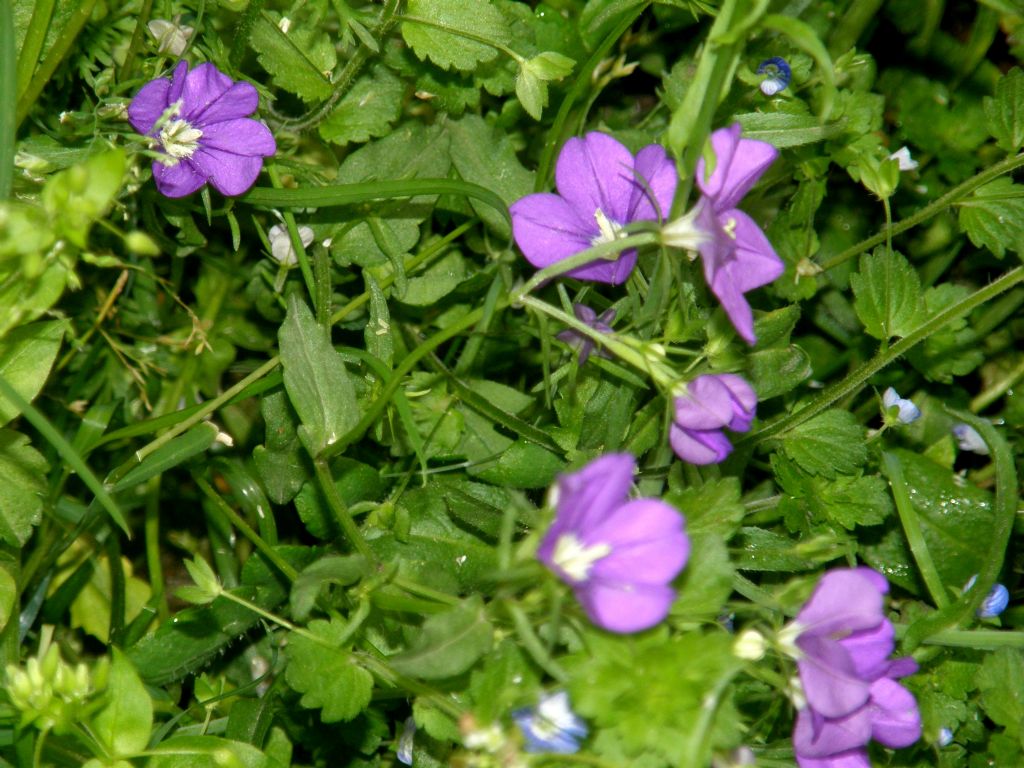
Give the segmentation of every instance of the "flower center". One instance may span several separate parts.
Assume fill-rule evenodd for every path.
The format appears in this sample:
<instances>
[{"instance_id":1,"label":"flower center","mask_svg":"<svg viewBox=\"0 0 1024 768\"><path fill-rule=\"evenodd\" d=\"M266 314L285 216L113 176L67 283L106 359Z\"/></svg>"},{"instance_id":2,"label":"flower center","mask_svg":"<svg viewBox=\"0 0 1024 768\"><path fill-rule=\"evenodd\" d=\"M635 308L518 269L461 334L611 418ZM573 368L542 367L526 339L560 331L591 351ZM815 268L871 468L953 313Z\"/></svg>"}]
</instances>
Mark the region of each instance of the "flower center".
<instances>
[{"instance_id":1,"label":"flower center","mask_svg":"<svg viewBox=\"0 0 1024 768\"><path fill-rule=\"evenodd\" d=\"M178 161L191 157L198 147L199 140L203 134L201 130L194 128L187 120L175 119L167 122L160 130L158 138L165 152L171 159L170 165L175 165Z\"/></svg>"},{"instance_id":2,"label":"flower center","mask_svg":"<svg viewBox=\"0 0 1024 768\"><path fill-rule=\"evenodd\" d=\"M555 565L574 581L579 582L586 581L594 564L611 553L612 549L610 545L602 543L587 546L573 534L567 533L560 536L556 543L552 559Z\"/></svg>"},{"instance_id":3,"label":"flower center","mask_svg":"<svg viewBox=\"0 0 1024 768\"><path fill-rule=\"evenodd\" d=\"M736 233L737 221L734 217L729 217L729 219L723 224L722 229L729 238L735 241L737 237Z\"/></svg>"},{"instance_id":4,"label":"flower center","mask_svg":"<svg viewBox=\"0 0 1024 768\"><path fill-rule=\"evenodd\" d=\"M605 243L613 242L621 237L621 232L622 226L616 222L610 220L602 210L599 208L594 211L594 217L599 231L598 235L592 238L591 245L596 246Z\"/></svg>"}]
</instances>

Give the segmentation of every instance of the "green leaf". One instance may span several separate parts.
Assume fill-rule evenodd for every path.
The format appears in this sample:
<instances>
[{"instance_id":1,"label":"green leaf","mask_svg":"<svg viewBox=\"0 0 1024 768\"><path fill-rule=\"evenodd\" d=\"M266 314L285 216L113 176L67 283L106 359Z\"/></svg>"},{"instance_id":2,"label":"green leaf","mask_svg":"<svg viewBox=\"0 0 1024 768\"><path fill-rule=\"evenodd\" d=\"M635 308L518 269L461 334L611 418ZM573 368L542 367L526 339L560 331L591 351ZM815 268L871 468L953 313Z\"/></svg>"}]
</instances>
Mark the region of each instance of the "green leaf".
<instances>
[{"instance_id":1,"label":"green leaf","mask_svg":"<svg viewBox=\"0 0 1024 768\"><path fill-rule=\"evenodd\" d=\"M727 477L706 481L700 486L688 485L677 487L676 478L672 478L672 489L663 499L682 512L686 519L687 530L690 534L699 533L715 534L723 540L728 540L738 528L745 514L745 509L740 500L740 486L736 477Z\"/></svg>"},{"instance_id":2,"label":"green leaf","mask_svg":"<svg viewBox=\"0 0 1024 768\"><path fill-rule=\"evenodd\" d=\"M2 564L0 564L0 632L6 626L14 612L15 602L19 592L18 585L10 570Z\"/></svg>"},{"instance_id":3,"label":"green leaf","mask_svg":"<svg viewBox=\"0 0 1024 768\"><path fill-rule=\"evenodd\" d=\"M1024 662L1019 651L1003 648L995 652L987 655L978 674L977 682L981 693L981 702L985 712L992 721L1005 728L1011 735L1019 735L1024 717Z\"/></svg>"},{"instance_id":4,"label":"green leaf","mask_svg":"<svg viewBox=\"0 0 1024 768\"><path fill-rule=\"evenodd\" d=\"M417 633L415 641L408 650L389 658L389 662L394 669L403 674L426 679L439 679L453 676L466 671L484 654L490 650L494 631L486 616L480 595L474 595L453 609L429 617Z\"/></svg>"},{"instance_id":5,"label":"green leaf","mask_svg":"<svg viewBox=\"0 0 1024 768\"><path fill-rule=\"evenodd\" d=\"M295 691L303 694L300 703L307 708L322 708L321 718L324 723L352 720L369 705L373 687L373 676L360 666L349 651L340 647L345 629L344 623L336 620L329 621L316 620L309 623L308 630L322 640L319 642L297 632L289 632L286 652L288 660L285 676L288 683Z\"/></svg>"},{"instance_id":6,"label":"green leaf","mask_svg":"<svg viewBox=\"0 0 1024 768\"><path fill-rule=\"evenodd\" d=\"M316 322L303 300L293 293L289 297L288 313L279 331L280 350L285 386L291 401L302 422L297 433L307 449L315 456L344 435L358 422L359 414L354 390L342 358L334 349L325 332Z\"/></svg>"},{"instance_id":7,"label":"green leaf","mask_svg":"<svg viewBox=\"0 0 1024 768\"><path fill-rule=\"evenodd\" d=\"M364 330L364 339L367 351L390 368L393 364L394 352L394 340L391 328L391 321L387 298L374 277L368 272L364 270L364 278L370 298L369 307L369 320Z\"/></svg>"},{"instance_id":8,"label":"green leaf","mask_svg":"<svg viewBox=\"0 0 1024 768\"><path fill-rule=\"evenodd\" d=\"M511 445L498 457L497 462L474 474L475 476L497 485L520 488L547 488L559 472L565 468L565 462L561 457L535 443L520 439Z\"/></svg>"},{"instance_id":9,"label":"green leaf","mask_svg":"<svg viewBox=\"0 0 1024 768\"><path fill-rule=\"evenodd\" d=\"M901 254L879 247L871 254L861 256L859 273L850 276L850 284L855 296L854 307L868 334L879 340L905 336L921 323L923 304L919 279L916 271Z\"/></svg>"},{"instance_id":10,"label":"green leaf","mask_svg":"<svg viewBox=\"0 0 1024 768\"><path fill-rule=\"evenodd\" d=\"M403 304L420 307L433 305L450 293L467 278L465 261L459 251L452 251L434 264L419 276L408 280L407 287L403 294L397 297Z\"/></svg>"},{"instance_id":11,"label":"green leaf","mask_svg":"<svg viewBox=\"0 0 1024 768\"><path fill-rule=\"evenodd\" d=\"M92 719L92 731L112 756L129 758L141 752L148 746L153 722L153 703L134 666L125 654L116 647L112 649L113 658L109 673L107 689L107 702Z\"/></svg>"},{"instance_id":12,"label":"green leaf","mask_svg":"<svg viewBox=\"0 0 1024 768\"><path fill-rule=\"evenodd\" d=\"M1024 254L1024 186L1014 184L1011 178L1003 177L977 188L969 197L958 202L958 218L961 231L965 232L976 247L989 249L997 258L1002 258L1007 250L1016 251L1019 255Z\"/></svg>"},{"instance_id":13,"label":"green leaf","mask_svg":"<svg viewBox=\"0 0 1024 768\"><path fill-rule=\"evenodd\" d=\"M547 84L524 66L522 66L517 74L515 82L516 95L526 112L536 120L541 120L543 109L547 104L548 97L547 90Z\"/></svg>"},{"instance_id":14,"label":"green leaf","mask_svg":"<svg viewBox=\"0 0 1024 768\"><path fill-rule=\"evenodd\" d=\"M42 193L43 206L63 235L80 248L85 248L89 230L94 222L101 217L110 205L120 188L127 164L125 151L119 149L95 155L85 162L62 171L49 179Z\"/></svg>"},{"instance_id":15,"label":"green leaf","mask_svg":"<svg viewBox=\"0 0 1024 768\"><path fill-rule=\"evenodd\" d=\"M791 345L786 347L758 350L748 354L748 371L750 380L758 396L759 402L791 391L813 375L813 371L809 356L800 346Z\"/></svg>"},{"instance_id":16,"label":"green leaf","mask_svg":"<svg viewBox=\"0 0 1024 768\"><path fill-rule=\"evenodd\" d=\"M212 445L219 432L218 427L206 421L162 446L144 459L142 463L132 469L110 489L115 492L125 490L163 473L204 452Z\"/></svg>"},{"instance_id":17,"label":"green leaf","mask_svg":"<svg viewBox=\"0 0 1024 768\"><path fill-rule=\"evenodd\" d=\"M66 324L62 321L43 321L16 328L0 341L0 375L27 401L33 401L44 385L60 347ZM0 395L0 427L21 413L12 403Z\"/></svg>"},{"instance_id":18,"label":"green leaf","mask_svg":"<svg viewBox=\"0 0 1024 768\"><path fill-rule=\"evenodd\" d=\"M242 742L211 736L189 735L175 735L163 741L152 750L152 755L146 763L147 768L284 768L280 763L268 757L256 747Z\"/></svg>"},{"instance_id":19,"label":"green leaf","mask_svg":"<svg viewBox=\"0 0 1024 768\"><path fill-rule=\"evenodd\" d=\"M979 344L977 333L968 324L968 318L961 317L948 323L908 352L907 360L930 380L945 383L952 383L954 377L968 375L985 361L985 351L983 345ZM970 292L966 286L949 283L944 283L930 288L923 294L927 318L933 317L948 307L962 301Z\"/></svg>"},{"instance_id":20,"label":"green leaf","mask_svg":"<svg viewBox=\"0 0 1024 768\"><path fill-rule=\"evenodd\" d=\"M833 478L840 474L852 474L867 460L867 449L865 429L849 411L831 409L789 430L780 441L783 453L809 474Z\"/></svg>"},{"instance_id":21,"label":"green leaf","mask_svg":"<svg viewBox=\"0 0 1024 768\"><path fill-rule=\"evenodd\" d=\"M741 124L744 138L765 141L780 149L804 145L832 139L842 134L844 129L844 123L840 121L823 125L816 116L805 114L793 114L782 112L755 112L736 115L735 119Z\"/></svg>"},{"instance_id":22,"label":"green leaf","mask_svg":"<svg viewBox=\"0 0 1024 768\"><path fill-rule=\"evenodd\" d=\"M995 97L986 97L983 102L984 111L989 132L995 137L1000 148L1012 153L1018 151L1024 144L1024 74L1019 67L1014 67L999 79L996 85Z\"/></svg>"},{"instance_id":23,"label":"green leaf","mask_svg":"<svg viewBox=\"0 0 1024 768\"><path fill-rule=\"evenodd\" d=\"M479 64L491 61L499 54L494 45L504 45L509 42L509 30L504 17L489 0L408 0L407 15L416 18L402 23L401 32L406 42L421 59L429 59L442 68L471 71Z\"/></svg>"},{"instance_id":24,"label":"green leaf","mask_svg":"<svg viewBox=\"0 0 1024 768\"><path fill-rule=\"evenodd\" d=\"M356 555L329 555L313 562L303 570L292 584L290 596L290 604L295 619L303 621L308 617L322 588L333 584L345 586L352 584L368 574L369 566L363 557Z\"/></svg>"},{"instance_id":25,"label":"green leaf","mask_svg":"<svg viewBox=\"0 0 1024 768\"><path fill-rule=\"evenodd\" d=\"M285 504L292 500L309 478L309 471L297 436L295 417L284 391L279 389L262 397L260 409L265 425L266 444L253 448L253 459L261 482L268 496L274 503Z\"/></svg>"},{"instance_id":26,"label":"green leaf","mask_svg":"<svg viewBox=\"0 0 1024 768\"><path fill-rule=\"evenodd\" d=\"M32 532L32 528L40 521L47 488L46 475L49 468L43 456L30 445L28 437L10 429L0 429L0 540L15 546L24 546Z\"/></svg>"},{"instance_id":27,"label":"green leaf","mask_svg":"<svg viewBox=\"0 0 1024 768\"><path fill-rule=\"evenodd\" d=\"M359 79L318 128L321 137L336 144L343 145L352 142L364 142L373 137L383 136L388 133L389 126L401 116L405 87L402 81L383 66L375 66L370 72Z\"/></svg>"},{"instance_id":28,"label":"green leaf","mask_svg":"<svg viewBox=\"0 0 1024 768\"><path fill-rule=\"evenodd\" d=\"M309 103L327 99L334 90L330 80L330 74L337 62L334 47L327 35L312 25L296 25L295 29L285 33L272 17L264 12L256 20L251 29L249 40L262 66L271 76L275 84Z\"/></svg>"},{"instance_id":29,"label":"green leaf","mask_svg":"<svg viewBox=\"0 0 1024 768\"><path fill-rule=\"evenodd\" d=\"M222 593L223 589L217 576L207 561L199 555L193 559L184 561L185 567L196 586L187 585L178 589L176 594L183 599L196 604L208 604L217 598Z\"/></svg>"}]
</instances>

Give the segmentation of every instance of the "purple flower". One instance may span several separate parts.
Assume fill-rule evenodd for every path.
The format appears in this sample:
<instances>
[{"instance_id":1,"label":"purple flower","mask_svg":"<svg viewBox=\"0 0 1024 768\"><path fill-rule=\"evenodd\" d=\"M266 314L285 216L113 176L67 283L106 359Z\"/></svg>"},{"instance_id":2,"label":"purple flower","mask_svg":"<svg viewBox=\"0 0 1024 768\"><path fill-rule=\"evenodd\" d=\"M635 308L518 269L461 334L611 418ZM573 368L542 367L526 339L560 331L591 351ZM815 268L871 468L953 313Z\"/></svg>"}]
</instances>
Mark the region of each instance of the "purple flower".
<instances>
[{"instance_id":1,"label":"purple flower","mask_svg":"<svg viewBox=\"0 0 1024 768\"><path fill-rule=\"evenodd\" d=\"M703 234L698 249L702 257L706 282L720 302L740 336L750 344L755 342L752 311L743 294L774 281L784 272L784 265L758 225L746 214L735 207L776 158L779 152L771 145L760 141L740 138L741 127L736 123L729 127L715 131L710 138L716 161L714 170L708 177L703 159L699 160L696 169L696 182L703 195L697 206L694 224Z\"/></svg>"},{"instance_id":2,"label":"purple flower","mask_svg":"<svg viewBox=\"0 0 1024 768\"><path fill-rule=\"evenodd\" d=\"M556 518L539 545L538 558L561 579L572 587L577 598L594 624L609 631L627 633L648 629L665 618L674 599L674 592L669 584L683 568L689 555L689 540L684 530L684 518L673 507L657 499L627 500L637 462L630 454L608 454L591 462L575 473L560 476L557 487Z\"/></svg>"},{"instance_id":3,"label":"purple flower","mask_svg":"<svg viewBox=\"0 0 1024 768\"><path fill-rule=\"evenodd\" d=\"M581 741L587 737L588 729L584 721L571 710L567 691L558 691L541 697L537 706L518 709L512 712L512 718L523 734L526 740L525 751L530 753L545 752L565 754L572 754L579 750Z\"/></svg>"},{"instance_id":4,"label":"purple flower","mask_svg":"<svg viewBox=\"0 0 1024 768\"><path fill-rule=\"evenodd\" d=\"M800 679L807 706L799 712L793 738L797 760L801 768L846 768L850 766L869 766L865 746L872 739L890 747L905 747L920 738L921 724L915 697L894 680L914 673L917 667L912 659L889 659L894 647L894 628L885 614L884 598L889 588L885 578L870 568L833 569L824 576L788 631L796 633L795 643Z\"/></svg>"},{"instance_id":5,"label":"purple flower","mask_svg":"<svg viewBox=\"0 0 1024 768\"><path fill-rule=\"evenodd\" d=\"M610 326L616 315L616 310L612 307L598 316L594 310L584 305L576 303L573 307L575 317L582 322L600 333L611 334L612 330ZM583 366L596 345L593 339L574 329L571 328L557 333L556 338L568 344L578 350L578 365ZM607 351L598 348L597 355L609 358Z\"/></svg>"},{"instance_id":6,"label":"purple flower","mask_svg":"<svg viewBox=\"0 0 1024 768\"><path fill-rule=\"evenodd\" d=\"M181 61L175 69L171 80L160 78L150 81L137 93L128 108L129 121L136 130L152 139L162 154L153 164L153 176L158 189L165 196L176 198L192 194L209 181L223 195L240 195L251 187L260 172L264 158L276 153L276 143L269 129L261 123L248 117L258 108L257 90L249 83L233 81L210 63L201 64L190 71L187 62Z\"/></svg>"},{"instance_id":7,"label":"purple flower","mask_svg":"<svg viewBox=\"0 0 1024 768\"><path fill-rule=\"evenodd\" d=\"M726 427L733 431L744 432L749 430L756 411L757 397L750 385L742 378L733 374L705 374L697 377L686 385L686 393L675 398L675 419L670 431L670 444L679 458L693 464L703 465L721 462L732 452L732 445L722 431Z\"/></svg>"},{"instance_id":8,"label":"purple flower","mask_svg":"<svg viewBox=\"0 0 1024 768\"><path fill-rule=\"evenodd\" d=\"M676 167L660 145L647 145L634 157L625 146L606 134L592 132L581 138L570 138L563 147L556 164L556 183L559 194L544 193L530 194L511 205L514 238L527 260L536 267L544 268L599 244L619 239L622 227L634 221L648 220L657 221L670 210L678 179ZM627 250L614 261L600 261L571 271L568 275L579 279L614 284L624 283L636 264L636 250Z\"/></svg>"}]
</instances>

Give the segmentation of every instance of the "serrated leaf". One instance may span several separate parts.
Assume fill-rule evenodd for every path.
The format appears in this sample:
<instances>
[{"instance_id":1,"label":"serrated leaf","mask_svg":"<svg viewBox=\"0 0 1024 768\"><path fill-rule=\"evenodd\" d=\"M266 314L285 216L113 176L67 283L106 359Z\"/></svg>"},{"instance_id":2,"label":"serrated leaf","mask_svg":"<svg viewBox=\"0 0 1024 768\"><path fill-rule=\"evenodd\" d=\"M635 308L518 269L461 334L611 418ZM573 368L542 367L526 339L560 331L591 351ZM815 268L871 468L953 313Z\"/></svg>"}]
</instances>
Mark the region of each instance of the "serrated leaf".
<instances>
[{"instance_id":1,"label":"serrated leaf","mask_svg":"<svg viewBox=\"0 0 1024 768\"><path fill-rule=\"evenodd\" d=\"M1024 146L1024 74L1019 67L1014 67L999 79L996 85L995 97L986 97L983 104L988 130L995 137L1000 148L1012 153Z\"/></svg>"},{"instance_id":2,"label":"serrated leaf","mask_svg":"<svg viewBox=\"0 0 1024 768\"><path fill-rule=\"evenodd\" d=\"M544 107L547 103L547 83L536 76L524 66L520 68L516 78L515 85L516 95L524 109L534 120L540 120Z\"/></svg>"},{"instance_id":3,"label":"serrated leaf","mask_svg":"<svg viewBox=\"0 0 1024 768\"><path fill-rule=\"evenodd\" d=\"M364 142L371 138L382 136L388 133L389 126L401 116L405 86L402 81L383 66L376 66L370 72L359 79L318 128L320 135L326 140L341 145L353 142Z\"/></svg>"},{"instance_id":4,"label":"serrated leaf","mask_svg":"<svg viewBox=\"0 0 1024 768\"><path fill-rule=\"evenodd\" d=\"M358 422L359 414L355 393L343 360L334 349L324 331L316 322L303 300L293 293L289 297L288 313L279 331L280 350L285 386L291 401L302 422L298 432L306 447L314 456L341 437Z\"/></svg>"},{"instance_id":5,"label":"serrated leaf","mask_svg":"<svg viewBox=\"0 0 1024 768\"><path fill-rule=\"evenodd\" d=\"M22 326L13 330L0 341L0 375L28 402L33 401L44 385L60 347L66 323L59 321L43 321ZM19 409L0 395L0 427L19 414Z\"/></svg>"},{"instance_id":6,"label":"serrated leaf","mask_svg":"<svg viewBox=\"0 0 1024 768\"><path fill-rule=\"evenodd\" d=\"M308 617L322 588L328 585L348 585L354 583L368 573L368 565L363 557L356 555L329 555L312 563L303 570L292 584L290 595L290 603L294 617L301 621Z\"/></svg>"},{"instance_id":7,"label":"serrated leaf","mask_svg":"<svg viewBox=\"0 0 1024 768\"><path fill-rule=\"evenodd\" d=\"M471 71L479 64L491 61L499 54L497 48L479 40L490 41L497 45L505 45L509 40L509 30L504 16L487 0L408 0L407 15L428 22L404 21L401 30L405 41L421 59L429 59L442 68Z\"/></svg>"},{"instance_id":8,"label":"serrated leaf","mask_svg":"<svg viewBox=\"0 0 1024 768\"><path fill-rule=\"evenodd\" d=\"M978 674L978 683L981 694L981 702L986 714L997 724L1006 728L1008 732L1015 735L1021 733L1021 725L1024 720L1024 662L1019 651L1003 648L986 657Z\"/></svg>"},{"instance_id":9,"label":"serrated leaf","mask_svg":"<svg viewBox=\"0 0 1024 768\"><path fill-rule=\"evenodd\" d=\"M338 620L329 621L317 620L309 623L308 630L324 641L319 642L296 632L289 633L287 649L288 663L285 674L288 684L296 691L303 694L300 703L310 709L322 708L321 719L326 723L352 720L369 705L373 687L373 676L359 665L348 650L339 647L346 626Z\"/></svg>"},{"instance_id":10,"label":"serrated leaf","mask_svg":"<svg viewBox=\"0 0 1024 768\"><path fill-rule=\"evenodd\" d=\"M1002 258L1008 249L1024 255L1024 186L1014 184L1010 178L1004 177L977 188L971 195L957 203L959 207L958 218L961 230L965 232L976 247L989 249L997 258Z\"/></svg>"},{"instance_id":11,"label":"serrated leaf","mask_svg":"<svg viewBox=\"0 0 1024 768\"><path fill-rule=\"evenodd\" d=\"M255 20L250 33L250 44L257 53L258 60L279 87L292 93L309 103L327 99L334 91L328 75L336 63L336 53L325 33L301 25L286 34L265 11Z\"/></svg>"},{"instance_id":12,"label":"serrated leaf","mask_svg":"<svg viewBox=\"0 0 1024 768\"><path fill-rule=\"evenodd\" d=\"M833 408L788 431L780 442L783 453L809 474L833 478L838 474L852 474L867 460L867 449L865 429L850 412Z\"/></svg>"},{"instance_id":13,"label":"serrated leaf","mask_svg":"<svg viewBox=\"0 0 1024 768\"><path fill-rule=\"evenodd\" d=\"M429 617L417 634L415 642L407 651L389 658L389 664L400 673L427 679L439 679L453 676L466 671L484 654L490 650L493 634L493 630L485 615L481 598L476 594L451 610Z\"/></svg>"},{"instance_id":14,"label":"serrated leaf","mask_svg":"<svg viewBox=\"0 0 1024 768\"><path fill-rule=\"evenodd\" d=\"M15 546L23 546L31 535L32 529L40 521L43 505L43 499L47 491L46 474L49 466L43 456L30 445L28 437L11 429L0 429L0 540Z\"/></svg>"},{"instance_id":15,"label":"serrated leaf","mask_svg":"<svg viewBox=\"0 0 1024 768\"><path fill-rule=\"evenodd\" d=\"M100 218L110 205L121 186L127 163L125 151L118 149L95 155L84 162L56 174L48 180L42 194L43 206L62 234L79 247L86 248L88 233L93 223Z\"/></svg>"},{"instance_id":16,"label":"serrated leaf","mask_svg":"<svg viewBox=\"0 0 1024 768\"><path fill-rule=\"evenodd\" d=\"M452 292L466 277L466 263L459 251L452 251L418 276L408 280L406 290L397 298L401 303L413 306L431 306Z\"/></svg>"},{"instance_id":17,"label":"serrated leaf","mask_svg":"<svg viewBox=\"0 0 1024 768\"><path fill-rule=\"evenodd\" d=\"M153 719L153 703L133 664L119 649L115 647L109 673L107 692L108 701L91 720L93 732L112 756L131 757L145 749L149 742Z\"/></svg>"},{"instance_id":18,"label":"serrated leaf","mask_svg":"<svg viewBox=\"0 0 1024 768\"><path fill-rule=\"evenodd\" d=\"M868 334L879 340L905 336L921 323L923 304L919 279L915 270L901 254L879 247L873 254L861 256L860 271L849 278L855 296L854 307Z\"/></svg>"}]
</instances>

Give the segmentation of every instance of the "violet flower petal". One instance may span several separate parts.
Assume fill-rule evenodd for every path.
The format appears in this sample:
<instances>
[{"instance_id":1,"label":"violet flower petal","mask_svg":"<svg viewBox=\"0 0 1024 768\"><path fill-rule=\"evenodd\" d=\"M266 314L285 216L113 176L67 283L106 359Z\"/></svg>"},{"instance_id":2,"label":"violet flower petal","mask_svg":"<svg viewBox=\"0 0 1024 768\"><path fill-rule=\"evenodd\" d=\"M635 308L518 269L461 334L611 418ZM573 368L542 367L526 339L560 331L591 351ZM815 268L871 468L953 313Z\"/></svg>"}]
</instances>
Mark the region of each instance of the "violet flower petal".
<instances>
[{"instance_id":1,"label":"violet flower petal","mask_svg":"<svg viewBox=\"0 0 1024 768\"><path fill-rule=\"evenodd\" d=\"M673 450L680 459L695 465L705 465L719 463L725 460L732 451L732 445L728 438L719 430L697 430L685 429L673 424L670 429L669 438Z\"/></svg>"},{"instance_id":2,"label":"violet flower petal","mask_svg":"<svg viewBox=\"0 0 1024 768\"><path fill-rule=\"evenodd\" d=\"M601 456L575 472L559 476L558 482L557 517L545 540L552 538L551 533L556 531L584 529L603 519L617 507L625 502L632 485L636 462L632 454L614 453Z\"/></svg>"},{"instance_id":3,"label":"violet flower petal","mask_svg":"<svg viewBox=\"0 0 1024 768\"><path fill-rule=\"evenodd\" d=\"M753 389L746 380L736 374L719 374L718 379L728 392L733 408L732 418L727 425L732 431L745 432L749 430L754 417L756 415L757 397Z\"/></svg>"},{"instance_id":4,"label":"violet flower petal","mask_svg":"<svg viewBox=\"0 0 1024 768\"><path fill-rule=\"evenodd\" d=\"M168 166L159 161L154 161L152 166L154 181L159 191L168 198L176 198L183 197L193 193L199 189L206 183L207 179L205 175L194 167L190 160L183 160L172 166Z\"/></svg>"},{"instance_id":5,"label":"violet flower petal","mask_svg":"<svg viewBox=\"0 0 1024 768\"><path fill-rule=\"evenodd\" d=\"M263 157L273 155L276 151L276 142L269 128L258 121L247 118L232 119L204 125L202 129L201 145L204 149L214 150L239 156L258 156Z\"/></svg>"},{"instance_id":6,"label":"violet flower petal","mask_svg":"<svg viewBox=\"0 0 1024 768\"><path fill-rule=\"evenodd\" d=\"M800 756L820 758L862 748L871 739L871 717L867 707L862 707L845 717L829 719L816 716L812 710L804 709L799 712L793 734L794 751Z\"/></svg>"},{"instance_id":7,"label":"violet flower petal","mask_svg":"<svg viewBox=\"0 0 1024 768\"><path fill-rule=\"evenodd\" d=\"M629 205L634 188L634 158L626 147L609 135L592 131L582 138L575 137L568 140L562 149L556 164L556 184L559 194L581 215L592 215L600 209L609 220L621 225L627 221Z\"/></svg>"},{"instance_id":8,"label":"violet flower petal","mask_svg":"<svg viewBox=\"0 0 1024 768\"><path fill-rule=\"evenodd\" d=\"M800 768L872 768L866 749L864 748L822 758L813 758L797 755L797 763Z\"/></svg>"},{"instance_id":9,"label":"violet flower petal","mask_svg":"<svg viewBox=\"0 0 1024 768\"><path fill-rule=\"evenodd\" d=\"M168 94L172 85L167 79L161 78L150 81L142 87L132 100L128 108L128 119L133 128L141 134L148 135L157 121L169 105Z\"/></svg>"},{"instance_id":10,"label":"violet flower petal","mask_svg":"<svg viewBox=\"0 0 1024 768\"><path fill-rule=\"evenodd\" d=\"M208 107L219 99L226 93L233 83L230 77L220 72L212 63L204 62L191 69L185 78L184 85L181 96L183 103L181 118L194 125L203 125L202 114Z\"/></svg>"},{"instance_id":11,"label":"violet flower petal","mask_svg":"<svg viewBox=\"0 0 1024 768\"><path fill-rule=\"evenodd\" d=\"M797 663L805 696L810 707L828 719L845 717L865 704L869 697L870 683L858 677L852 660L844 648L832 638L803 634L797 640L797 645L804 655Z\"/></svg>"},{"instance_id":12,"label":"violet flower petal","mask_svg":"<svg viewBox=\"0 0 1024 768\"><path fill-rule=\"evenodd\" d=\"M512 219L514 239L527 260L538 268L546 267L591 247L591 240L599 234L596 223L584 220L577 214L576 209L560 196L549 193L536 193L524 197L512 204L510 211Z\"/></svg>"},{"instance_id":13,"label":"violet flower petal","mask_svg":"<svg viewBox=\"0 0 1024 768\"><path fill-rule=\"evenodd\" d=\"M888 584L881 575L869 568L831 570L822 577L810 598L797 615L796 621L804 627L803 636L810 635L825 637L839 633L848 634L852 632L876 628L885 618L884 613L883 595L888 592Z\"/></svg>"},{"instance_id":14,"label":"violet flower petal","mask_svg":"<svg viewBox=\"0 0 1024 768\"><path fill-rule=\"evenodd\" d=\"M639 151L636 157L633 187L627 213L627 220L660 220L669 216L673 202L678 181L678 173L675 163L660 145L648 145Z\"/></svg>"},{"instance_id":15,"label":"violet flower petal","mask_svg":"<svg viewBox=\"0 0 1024 768\"><path fill-rule=\"evenodd\" d=\"M638 585L631 582L608 582L595 579L577 587L575 591L577 598L593 623L606 630L618 633L633 633L653 627L666 617L675 598L675 591L667 585Z\"/></svg>"},{"instance_id":16,"label":"violet flower petal","mask_svg":"<svg viewBox=\"0 0 1024 768\"><path fill-rule=\"evenodd\" d=\"M856 676L866 680L873 680L885 674L890 667L888 659L894 648L894 628L890 621L885 620L874 629L856 632L838 641L850 656L854 666Z\"/></svg>"},{"instance_id":17,"label":"violet flower petal","mask_svg":"<svg viewBox=\"0 0 1024 768\"><path fill-rule=\"evenodd\" d=\"M607 543L612 547L612 553L594 564L590 578L602 581L614 582L619 581L640 584L665 584L675 578L685 565L690 551L689 540L684 531L684 518L674 507L657 499L639 499L624 504L616 509L601 522L584 533L583 539L586 544Z\"/></svg>"},{"instance_id":18,"label":"violet flower petal","mask_svg":"<svg viewBox=\"0 0 1024 768\"><path fill-rule=\"evenodd\" d=\"M721 428L728 424L733 418L732 398L729 390L717 375L700 375L686 385L686 394L675 399L674 422L682 428L696 430L708 430Z\"/></svg>"},{"instance_id":19,"label":"violet flower petal","mask_svg":"<svg viewBox=\"0 0 1024 768\"><path fill-rule=\"evenodd\" d=\"M193 115L193 119L199 124L204 126L229 120L234 120L248 117L257 111L259 97L256 88L249 83L243 81L233 83L230 87L198 113Z\"/></svg>"},{"instance_id":20,"label":"violet flower petal","mask_svg":"<svg viewBox=\"0 0 1024 768\"><path fill-rule=\"evenodd\" d=\"M185 87L187 76L189 72L189 66L187 61L183 60L176 65L172 75L171 84L168 93L168 105L183 98L183 91Z\"/></svg>"},{"instance_id":21,"label":"violet flower petal","mask_svg":"<svg viewBox=\"0 0 1024 768\"><path fill-rule=\"evenodd\" d=\"M254 183L262 168L263 156L241 156L219 150L206 148L201 145L189 160L219 192L227 196L239 195L247 191Z\"/></svg>"},{"instance_id":22,"label":"violet flower petal","mask_svg":"<svg viewBox=\"0 0 1024 768\"><path fill-rule=\"evenodd\" d=\"M888 678L882 677L871 686L871 734L873 739L890 748L900 748L908 746L919 740L921 736L921 719L915 697L903 686Z\"/></svg>"},{"instance_id":23,"label":"violet flower petal","mask_svg":"<svg viewBox=\"0 0 1024 768\"><path fill-rule=\"evenodd\" d=\"M732 209L722 213L722 218L727 221L735 221L735 258L738 266L733 272L739 289L745 293L771 283L783 274L786 267L761 229L748 215L737 209Z\"/></svg>"},{"instance_id":24,"label":"violet flower petal","mask_svg":"<svg viewBox=\"0 0 1024 768\"><path fill-rule=\"evenodd\" d=\"M696 181L702 192L714 201L716 210L732 208L741 200L778 156L778 150L766 142L741 138L741 126L734 122L731 126L714 131L711 136L711 143L716 159L715 167L709 178L705 176L706 167L702 157L696 167Z\"/></svg>"}]
</instances>

